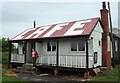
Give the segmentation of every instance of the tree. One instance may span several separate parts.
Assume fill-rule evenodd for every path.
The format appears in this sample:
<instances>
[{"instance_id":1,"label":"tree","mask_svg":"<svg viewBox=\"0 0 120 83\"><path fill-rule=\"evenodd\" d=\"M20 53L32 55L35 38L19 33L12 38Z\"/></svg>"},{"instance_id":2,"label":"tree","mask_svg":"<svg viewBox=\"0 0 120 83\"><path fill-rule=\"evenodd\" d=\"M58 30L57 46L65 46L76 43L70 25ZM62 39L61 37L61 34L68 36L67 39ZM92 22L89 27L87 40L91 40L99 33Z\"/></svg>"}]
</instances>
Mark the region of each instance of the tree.
<instances>
[{"instance_id":1,"label":"tree","mask_svg":"<svg viewBox=\"0 0 120 83\"><path fill-rule=\"evenodd\" d=\"M2 39L0 39L0 53L2 50Z\"/></svg>"},{"instance_id":2,"label":"tree","mask_svg":"<svg viewBox=\"0 0 120 83\"><path fill-rule=\"evenodd\" d=\"M9 43L10 39L8 38L4 38L3 36L2 41L2 52L8 52L9 50ZM16 49L13 43L11 46L12 51L13 53L15 49Z\"/></svg>"}]
</instances>

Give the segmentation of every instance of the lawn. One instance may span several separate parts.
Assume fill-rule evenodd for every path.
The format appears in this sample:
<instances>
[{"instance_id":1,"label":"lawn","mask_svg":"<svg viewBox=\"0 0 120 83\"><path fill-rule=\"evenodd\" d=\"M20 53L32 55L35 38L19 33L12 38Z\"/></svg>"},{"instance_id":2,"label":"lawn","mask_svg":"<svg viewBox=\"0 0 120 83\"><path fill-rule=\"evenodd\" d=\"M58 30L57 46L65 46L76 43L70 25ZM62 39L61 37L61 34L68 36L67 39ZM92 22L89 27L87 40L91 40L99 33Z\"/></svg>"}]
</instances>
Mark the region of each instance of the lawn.
<instances>
[{"instance_id":1,"label":"lawn","mask_svg":"<svg viewBox=\"0 0 120 83\"><path fill-rule=\"evenodd\" d=\"M119 77L119 75L120 65L118 66L117 66L111 70L109 72L107 76L97 76L93 77L91 81L111 81L112 83L112 81L116 82L120 82Z\"/></svg>"},{"instance_id":2,"label":"lawn","mask_svg":"<svg viewBox=\"0 0 120 83\"><path fill-rule=\"evenodd\" d=\"M2 55L2 67L0 67L1 73L2 71L2 76L0 76L1 79L2 77L2 82L4 82L7 81L5 82L10 81L8 82L13 81L17 81L14 77L8 76L3 75L5 74L8 68L7 65L8 67L8 52L4 52L4 54L3 52L1 56L0 54L1 57Z\"/></svg>"},{"instance_id":3,"label":"lawn","mask_svg":"<svg viewBox=\"0 0 120 83\"><path fill-rule=\"evenodd\" d=\"M27 82L23 82L21 81L16 79L15 76L10 76L4 75L8 72L10 72L8 68L8 59L9 61L8 57L9 59L8 52L4 52L4 54L3 52L1 56L0 54L0 58L2 55L2 64L1 65L3 66L0 66L0 74L1 72L0 77L0 83L2 80L2 83L25 83Z\"/></svg>"}]
</instances>

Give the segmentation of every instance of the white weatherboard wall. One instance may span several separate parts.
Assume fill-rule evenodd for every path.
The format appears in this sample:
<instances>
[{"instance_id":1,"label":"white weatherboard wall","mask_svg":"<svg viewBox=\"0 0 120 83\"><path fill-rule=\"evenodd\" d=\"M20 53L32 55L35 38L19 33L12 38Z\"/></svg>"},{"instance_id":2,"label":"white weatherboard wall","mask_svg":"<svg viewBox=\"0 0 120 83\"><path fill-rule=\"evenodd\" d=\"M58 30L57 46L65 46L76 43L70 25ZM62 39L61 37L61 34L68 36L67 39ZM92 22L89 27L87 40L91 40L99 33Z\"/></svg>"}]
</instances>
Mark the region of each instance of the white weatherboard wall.
<instances>
[{"instance_id":1,"label":"white weatherboard wall","mask_svg":"<svg viewBox=\"0 0 120 83\"><path fill-rule=\"evenodd\" d=\"M56 63L56 51L53 52L47 51L47 41L43 41L42 43L38 42L36 42L36 49L39 55L39 58L37 59L37 63L49 65L55 65Z\"/></svg>"},{"instance_id":2,"label":"white weatherboard wall","mask_svg":"<svg viewBox=\"0 0 120 83\"><path fill-rule=\"evenodd\" d=\"M63 40L59 40L59 66L68 67L72 67L79 68L77 67L82 68L86 68L86 52L75 52L71 51L71 43L70 41L74 39L69 40L71 39L65 39ZM54 66L56 65L56 50L55 52L51 52L47 51L47 41L43 41L43 43L37 42L36 45L36 50L37 50L39 54L39 59L38 57L37 63L41 63L44 64L49 65L53 64L51 65ZM49 41L51 41L50 39Z\"/></svg>"},{"instance_id":3,"label":"white weatherboard wall","mask_svg":"<svg viewBox=\"0 0 120 83\"><path fill-rule=\"evenodd\" d=\"M68 40L62 40L60 41L59 42L59 55L69 55L70 53L70 41Z\"/></svg>"},{"instance_id":4,"label":"white weatherboard wall","mask_svg":"<svg viewBox=\"0 0 120 83\"><path fill-rule=\"evenodd\" d=\"M59 41L59 66L68 67L83 68L85 68L86 64L86 52L75 51L71 51L71 41L75 39L65 39L67 40L63 40ZM78 39L74 41L80 41Z\"/></svg>"},{"instance_id":5,"label":"white weatherboard wall","mask_svg":"<svg viewBox=\"0 0 120 83\"><path fill-rule=\"evenodd\" d=\"M92 68L94 63L93 56L94 56L93 45L93 39L89 39L88 44L88 51L89 55L88 53L89 59L89 68Z\"/></svg>"},{"instance_id":6,"label":"white weatherboard wall","mask_svg":"<svg viewBox=\"0 0 120 83\"><path fill-rule=\"evenodd\" d=\"M19 42L18 45L18 52L19 54L23 54L23 46L24 46L22 42Z\"/></svg>"},{"instance_id":7,"label":"white weatherboard wall","mask_svg":"<svg viewBox=\"0 0 120 83\"><path fill-rule=\"evenodd\" d=\"M82 68L86 68L86 51L82 52L84 51L71 51L71 41L74 39L66 39L68 38L60 40L59 41L59 66L66 67ZM88 41L89 61L89 68L93 68L94 65L94 67L98 66L101 66L102 60L102 39L101 41L102 37L102 29L99 22L98 22L93 31L91 34L91 35ZM52 39L48 39L50 40L46 40L41 43L39 42L36 43L36 49L38 52L40 57L39 58L37 61L37 63L43 63L49 65L55 66L56 64L56 51L52 52L47 51L47 43L48 41L52 41ZM97 52L98 53L97 62L98 63L94 64L94 52ZM78 41L79 41L79 39L75 40ZM99 46L99 42L100 40L100 44ZM54 40L53 42L55 42Z\"/></svg>"},{"instance_id":8,"label":"white weatherboard wall","mask_svg":"<svg viewBox=\"0 0 120 83\"><path fill-rule=\"evenodd\" d=\"M90 50L89 48L89 53L93 55L94 56L94 54L93 54L95 52L97 52L98 53L97 62L98 63L94 64L94 67L99 66L103 65L102 64L102 33L103 31L101 26L99 22L98 22L91 35L90 38L93 38L93 51L94 52L92 54ZM100 40L100 44L99 46L99 42ZM91 47L92 47L92 46L91 45ZM94 59L93 58L93 60L94 60Z\"/></svg>"},{"instance_id":9,"label":"white weatherboard wall","mask_svg":"<svg viewBox=\"0 0 120 83\"><path fill-rule=\"evenodd\" d=\"M35 49L38 53L38 55L41 55L42 53L42 49L43 47L41 42L36 42L35 45L36 45Z\"/></svg>"}]
</instances>

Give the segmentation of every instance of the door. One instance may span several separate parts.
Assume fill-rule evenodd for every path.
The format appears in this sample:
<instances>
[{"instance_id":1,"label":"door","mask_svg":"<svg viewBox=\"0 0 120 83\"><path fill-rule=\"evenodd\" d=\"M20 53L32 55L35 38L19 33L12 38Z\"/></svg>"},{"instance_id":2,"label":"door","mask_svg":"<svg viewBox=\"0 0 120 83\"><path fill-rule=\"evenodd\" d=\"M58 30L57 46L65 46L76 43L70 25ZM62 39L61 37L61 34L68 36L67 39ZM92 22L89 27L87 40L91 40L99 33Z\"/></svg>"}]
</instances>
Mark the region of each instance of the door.
<instances>
[{"instance_id":1,"label":"door","mask_svg":"<svg viewBox=\"0 0 120 83\"><path fill-rule=\"evenodd\" d=\"M32 49L31 51L32 47L32 43L29 41L27 41L26 46L26 63L32 63Z\"/></svg>"}]
</instances>

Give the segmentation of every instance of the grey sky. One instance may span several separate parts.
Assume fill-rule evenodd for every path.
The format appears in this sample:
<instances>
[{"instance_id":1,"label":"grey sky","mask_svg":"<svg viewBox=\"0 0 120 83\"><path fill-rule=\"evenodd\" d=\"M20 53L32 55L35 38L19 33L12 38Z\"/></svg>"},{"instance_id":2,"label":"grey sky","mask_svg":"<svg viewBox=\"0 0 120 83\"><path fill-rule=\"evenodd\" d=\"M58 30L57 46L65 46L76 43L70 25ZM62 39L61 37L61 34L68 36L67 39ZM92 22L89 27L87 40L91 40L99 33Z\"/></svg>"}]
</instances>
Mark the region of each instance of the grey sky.
<instances>
[{"instance_id":1,"label":"grey sky","mask_svg":"<svg viewBox=\"0 0 120 83\"><path fill-rule=\"evenodd\" d=\"M2 37L9 37L11 38L15 36L25 30L29 28L33 27L33 24L32 24L35 19L37 26L47 25L52 24L59 23L63 22L84 19L89 18L100 17L100 11L99 11L102 7L102 2L73 2L71 3L67 2L2 2L2 11L1 10L2 14L2 19L0 23L2 23ZM118 27L118 2L112 2L110 3L111 7L111 10L113 26L116 27ZM1 6L1 2L0 4Z\"/></svg>"},{"instance_id":2,"label":"grey sky","mask_svg":"<svg viewBox=\"0 0 120 83\"><path fill-rule=\"evenodd\" d=\"M119 13L118 18L118 26L120 30L120 2L119 0L118 7L118 15Z\"/></svg>"}]
</instances>

